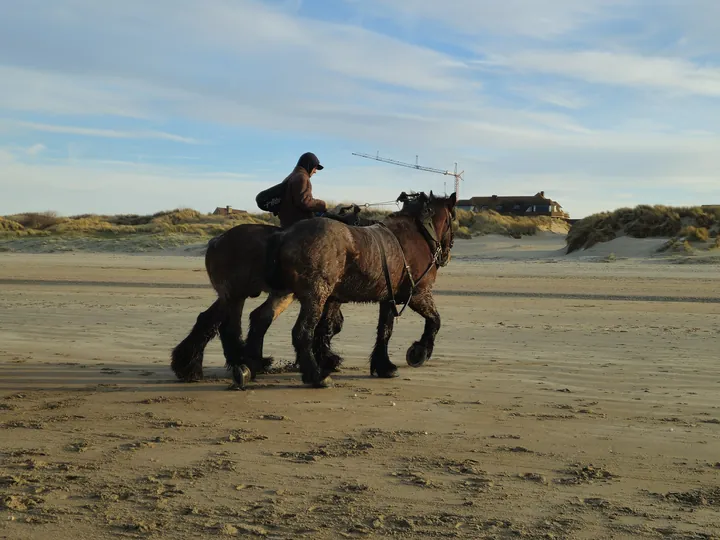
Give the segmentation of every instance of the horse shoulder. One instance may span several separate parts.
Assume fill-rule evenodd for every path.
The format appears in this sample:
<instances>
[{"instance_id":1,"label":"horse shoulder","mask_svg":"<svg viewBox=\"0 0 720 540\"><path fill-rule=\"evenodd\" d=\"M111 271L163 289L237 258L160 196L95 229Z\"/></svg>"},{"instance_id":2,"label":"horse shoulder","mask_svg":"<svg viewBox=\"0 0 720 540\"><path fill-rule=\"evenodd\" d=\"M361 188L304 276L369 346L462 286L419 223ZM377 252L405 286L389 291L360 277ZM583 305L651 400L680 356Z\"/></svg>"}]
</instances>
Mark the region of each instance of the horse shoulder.
<instances>
[{"instance_id":1,"label":"horse shoulder","mask_svg":"<svg viewBox=\"0 0 720 540\"><path fill-rule=\"evenodd\" d=\"M343 235L344 241L343 243L345 247L348 261L357 262L361 257L363 250L363 239L368 233L365 228L357 227L345 226Z\"/></svg>"}]
</instances>

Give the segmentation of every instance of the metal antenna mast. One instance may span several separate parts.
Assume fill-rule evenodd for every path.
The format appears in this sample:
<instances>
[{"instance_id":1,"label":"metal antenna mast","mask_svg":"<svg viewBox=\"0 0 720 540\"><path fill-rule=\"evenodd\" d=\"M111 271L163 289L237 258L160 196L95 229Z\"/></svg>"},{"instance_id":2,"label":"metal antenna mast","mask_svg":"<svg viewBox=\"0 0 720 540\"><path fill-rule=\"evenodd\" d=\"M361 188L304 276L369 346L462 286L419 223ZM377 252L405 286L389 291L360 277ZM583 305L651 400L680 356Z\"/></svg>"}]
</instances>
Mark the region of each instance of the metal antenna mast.
<instances>
[{"instance_id":1,"label":"metal antenna mast","mask_svg":"<svg viewBox=\"0 0 720 540\"><path fill-rule=\"evenodd\" d=\"M422 166L418 165L418 157L416 154L416 160L415 164L407 163L387 158L381 158L378 151L377 156L361 153L352 153L352 155L383 162L406 167L444 175L449 175L455 177L455 182L454 187L456 196L459 200L459 194L460 182L463 178L464 171L458 173L457 168L457 162L454 163L454 172L445 170Z\"/></svg>"}]
</instances>

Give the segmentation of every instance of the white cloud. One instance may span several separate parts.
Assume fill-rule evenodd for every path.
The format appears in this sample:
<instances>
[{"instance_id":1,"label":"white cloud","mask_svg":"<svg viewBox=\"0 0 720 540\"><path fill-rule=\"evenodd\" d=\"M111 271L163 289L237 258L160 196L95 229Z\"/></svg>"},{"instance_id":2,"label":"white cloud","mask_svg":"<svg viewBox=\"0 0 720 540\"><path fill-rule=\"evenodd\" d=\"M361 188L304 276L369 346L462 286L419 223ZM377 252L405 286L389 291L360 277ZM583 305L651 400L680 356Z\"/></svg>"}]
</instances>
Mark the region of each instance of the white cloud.
<instances>
[{"instance_id":1,"label":"white cloud","mask_svg":"<svg viewBox=\"0 0 720 540\"><path fill-rule=\"evenodd\" d=\"M230 205L258 212L254 202L256 194L276 181L254 174L239 174L231 172L208 172L179 167L165 167L123 162L89 161L78 163L72 161L26 162L19 159L19 154L0 148L0 192L12 194L12 198L0 199L0 215L32 211L54 210L65 215L89 213L152 213L160 210L181 207L189 207L208 212L218 206ZM343 201L351 200L360 203L394 200L400 192L389 180L398 178L397 171L379 171L369 175L367 169L350 169L335 171L335 181L320 174L314 177L315 195L326 200ZM360 175L364 176L363 182L354 182ZM342 184L337 183L337 178L343 178Z\"/></svg>"},{"instance_id":2,"label":"white cloud","mask_svg":"<svg viewBox=\"0 0 720 540\"><path fill-rule=\"evenodd\" d=\"M564 88L558 88L559 85L549 86L537 85L539 86L533 86L525 84L520 84L511 86L510 90L516 94L537 102L547 103L554 106L571 110L580 109L588 105L588 100L580 96L577 92Z\"/></svg>"},{"instance_id":3,"label":"white cloud","mask_svg":"<svg viewBox=\"0 0 720 540\"><path fill-rule=\"evenodd\" d=\"M442 24L455 30L470 35L480 35L490 33L518 35L539 38L549 38L568 33L590 22L596 22L616 15L619 7L632 4L634 0L500 0L348 0L355 6L369 16L379 17L392 19L398 15L415 22L419 23L424 21L433 25Z\"/></svg>"},{"instance_id":4,"label":"white cloud","mask_svg":"<svg viewBox=\"0 0 720 540\"><path fill-rule=\"evenodd\" d=\"M86 162L78 164L70 162L34 163L0 160L0 189L3 193L12 192L12 198L0 200L0 214L9 214L26 211L55 210L65 215L88 213L147 213L179 207L192 207L202 211L210 211L218 205L231 204L238 207L237 199L243 199L243 192L262 189L262 183L255 179L246 181L171 168Z\"/></svg>"},{"instance_id":5,"label":"white cloud","mask_svg":"<svg viewBox=\"0 0 720 540\"><path fill-rule=\"evenodd\" d=\"M198 141L192 138L185 137L170 133L154 131L123 131L110 129L88 128L77 126L56 125L19 121L9 121L0 119L0 123L6 123L21 129L26 129L34 131L69 134L95 137L129 139L159 139L190 144L198 144Z\"/></svg>"},{"instance_id":6,"label":"white cloud","mask_svg":"<svg viewBox=\"0 0 720 540\"><path fill-rule=\"evenodd\" d=\"M684 59L646 56L627 53L596 51L569 52L563 51L527 51L506 56L499 56L489 61L483 61L479 65L506 66L519 71L550 74L578 79L588 82L648 89L662 89L673 92L716 97L720 96L720 66L700 66Z\"/></svg>"},{"instance_id":7,"label":"white cloud","mask_svg":"<svg viewBox=\"0 0 720 540\"><path fill-rule=\"evenodd\" d=\"M210 211L217 206L229 205L255 211L254 195L282 177L279 172L238 174L231 172L208 172L181 166L154 166L134 163L99 161L22 161L23 153L0 148L0 192L12 193L12 197L0 199L0 215L29 211L55 210L65 215L88 213L148 213L179 207L191 207L201 211ZM614 152L587 150L580 151L526 152L521 161L510 155L503 159L479 161L460 156L460 167L466 171L465 180L461 185L461 196L492 194L533 193L542 190L559 201L573 217L582 217L590 213L640 203L676 204L680 196L686 204L700 204L720 200L720 188L716 179L716 172L720 166L720 156L698 162L693 155L673 154L657 161L647 168L647 154L617 156ZM453 178L356 158L358 165L329 167L313 178L314 196L330 201L351 201L360 204L394 200L402 189L441 193L445 182L449 192L453 189ZM420 155L420 164L441 168L452 167L453 154ZM400 160L415 161L407 156L395 155ZM617 195L632 192L632 197Z\"/></svg>"},{"instance_id":8,"label":"white cloud","mask_svg":"<svg viewBox=\"0 0 720 540\"><path fill-rule=\"evenodd\" d=\"M25 151L26 154L31 156L35 156L46 150L46 146L38 143L27 148Z\"/></svg>"},{"instance_id":9,"label":"white cloud","mask_svg":"<svg viewBox=\"0 0 720 540\"><path fill-rule=\"evenodd\" d=\"M186 118L198 121L295 133L349 134L355 126L364 139L383 138L386 124L409 125L408 118L421 119L427 96L468 103L476 100L480 86L473 71L451 56L358 27L295 17L256 2L213 0L200 4L191 0L113 3L70 0L63 8L60 19L54 10L38 10L26 32L4 33L0 20L0 65L4 57L24 67L0 67L0 108L57 114L129 116L136 118ZM11 9L4 17L6 27L23 19ZM113 20L113 32L99 32L107 20ZM399 141L395 133L387 135L387 141ZM43 34L43 40L32 39L38 32Z\"/></svg>"},{"instance_id":10,"label":"white cloud","mask_svg":"<svg viewBox=\"0 0 720 540\"><path fill-rule=\"evenodd\" d=\"M151 3L138 0L111 3L85 0L72 0L64 4L62 18L53 9L38 10L32 20L34 31L46 33L42 41L14 33L16 42L4 42L0 31L0 50L3 44L26 47L18 54L38 67L72 70L77 74L111 75L131 79L151 80L169 87L196 82L205 90L215 86L197 81L187 70L186 58L192 59L194 65L221 61L225 69L211 72L213 79L233 82L234 90L249 87L270 94L289 89L304 96L306 87L317 88L317 79L327 84L328 74L343 75L353 79L427 91L447 90L460 82L455 73L464 64L447 55L358 27L295 16L255 1L208 0L204 2L189 0L157 0ZM24 18L25 11L10 8L3 16L8 29L14 19L28 23ZM113 20L113 32L103 31L107 20ZM88 51L87 42L91 42L96 46ZM282 65L280 70L270 68Z\"/></svg>"},{"instance_id":11,"label":"white cloud","mask_svg":"<svg viewBox=\"0 0 720 540\"><path fill-rule=\"evenodd\" d=\"M83 76L76 73L62 73L0 64L0 107L7 110L16 111L76 115L111 115L135 118L146 118L152 114L147 104L153 97L152 88L126 80Z\"/></svg>"}]
</instances>

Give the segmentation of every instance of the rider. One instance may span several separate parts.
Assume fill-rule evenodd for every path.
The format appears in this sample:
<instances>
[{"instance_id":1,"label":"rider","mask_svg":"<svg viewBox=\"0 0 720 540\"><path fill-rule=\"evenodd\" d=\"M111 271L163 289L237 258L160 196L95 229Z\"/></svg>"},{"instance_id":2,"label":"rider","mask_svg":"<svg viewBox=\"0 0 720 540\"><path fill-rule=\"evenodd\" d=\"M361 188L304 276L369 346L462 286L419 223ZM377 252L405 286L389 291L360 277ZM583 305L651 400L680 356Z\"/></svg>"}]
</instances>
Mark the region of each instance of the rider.
<instances>
[{"instance_id":1,"label":"rider","mask_svg":"<svg viewBox=\"0 0 720 540\"><path fill-rule=\"evenodd\" d=\"M290 175L286 178L287 184L278 212L278 216L283 229L288 227L300 220L312 218L327 211L327 206L325 201L313 198L310 178L318 171L324 168L314 153L308 152L300 156L296 166Z\"/></svg>"}]
</instances>

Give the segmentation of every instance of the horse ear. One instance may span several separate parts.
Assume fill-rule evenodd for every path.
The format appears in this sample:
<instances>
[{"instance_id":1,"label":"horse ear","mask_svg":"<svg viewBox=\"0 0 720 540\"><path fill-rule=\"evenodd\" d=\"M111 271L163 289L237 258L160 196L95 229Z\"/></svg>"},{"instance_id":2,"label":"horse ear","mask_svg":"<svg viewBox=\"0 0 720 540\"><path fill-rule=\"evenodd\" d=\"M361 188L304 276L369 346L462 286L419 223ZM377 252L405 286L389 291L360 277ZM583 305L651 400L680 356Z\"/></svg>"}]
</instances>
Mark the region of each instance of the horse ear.
<instances>
[{"instance_id":1,"label":"horse ear","mask_svg":"<svg viewBox=\"0 0 720 540\"><path fill-rule=\"evenodd\" d=\"M448 207L450 208L454 208L457 202L457 198L456 193L452 193L452 194L448 199Z\"/></svg>"}]
</instances>

